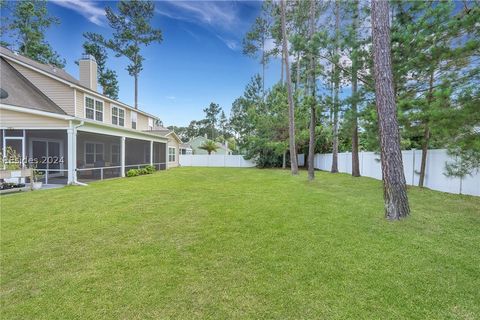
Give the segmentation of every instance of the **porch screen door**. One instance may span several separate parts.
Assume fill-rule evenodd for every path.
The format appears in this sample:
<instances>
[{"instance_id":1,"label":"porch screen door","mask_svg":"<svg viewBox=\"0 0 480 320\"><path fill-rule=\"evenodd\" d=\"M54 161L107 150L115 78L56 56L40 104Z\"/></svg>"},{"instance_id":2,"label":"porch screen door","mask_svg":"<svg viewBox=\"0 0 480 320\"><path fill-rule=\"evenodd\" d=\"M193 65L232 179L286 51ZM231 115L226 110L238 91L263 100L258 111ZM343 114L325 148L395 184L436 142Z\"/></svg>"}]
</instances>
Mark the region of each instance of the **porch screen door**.
<instances>
[{"instance_id":1,"label":"porch screen door","mask_svg":"<svg viewBox=\"0 0 480 320\"><path fill-rule=\"evenodd\" d=\"M63 169L62 157L62 153L61 146L60 142L55 141L33 140L32 143L32 157L37 159L37 169L48 169L48 176L59 176L63 173L59 171L55 171L55 169Z\"/></svg>"}]
</instances>

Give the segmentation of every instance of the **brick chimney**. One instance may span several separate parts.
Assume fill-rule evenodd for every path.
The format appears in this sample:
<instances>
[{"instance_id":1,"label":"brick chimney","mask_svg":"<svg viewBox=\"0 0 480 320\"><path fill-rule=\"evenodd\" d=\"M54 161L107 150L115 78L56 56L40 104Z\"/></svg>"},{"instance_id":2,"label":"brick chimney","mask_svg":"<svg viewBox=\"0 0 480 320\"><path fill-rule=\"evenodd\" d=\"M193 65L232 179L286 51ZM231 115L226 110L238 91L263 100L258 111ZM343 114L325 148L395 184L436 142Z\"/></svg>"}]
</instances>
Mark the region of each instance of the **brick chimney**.
<instances>
[{"instance_id":1,"label":"brick chimney","mask_svg":"<svg viewBox=\"0 0 480 320\"><path fill-rule=\"evenodd\" d=\"M80 77L79 75L80 84L94 91L97 91L97 63L95 59L92 55L84 54L79 61L79 69Z\"/></svg>"}]
</instances>

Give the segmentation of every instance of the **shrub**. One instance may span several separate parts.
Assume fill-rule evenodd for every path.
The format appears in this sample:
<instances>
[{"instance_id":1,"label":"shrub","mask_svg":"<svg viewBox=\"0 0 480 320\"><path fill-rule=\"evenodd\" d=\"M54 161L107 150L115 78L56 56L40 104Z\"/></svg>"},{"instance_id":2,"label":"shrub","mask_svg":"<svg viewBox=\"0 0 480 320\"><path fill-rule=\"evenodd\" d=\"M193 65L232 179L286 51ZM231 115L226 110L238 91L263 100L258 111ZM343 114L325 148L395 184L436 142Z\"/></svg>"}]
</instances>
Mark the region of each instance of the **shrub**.
<instances>
[{"instance_id":1,"label":"shrub","mask_svg":"<svg viewBox=\"0 0 480 320\"><path fill-rule=\"evenodd\" d=\"M136 169L131 169L127 171L126 176L128 177L132 177L140 175L140 170Z\"/></svg>"},{"instance_id":2,"label":"shrub","mask_svg":"<svg viewBox=\"0 0 480 320\"><path fill-rule=\"evenodd\" d=\"M127 171L126 176L128 177L132 177L142 175L150 174L155 172L156 170L154 166L152 166L148 165L143 168L139 169L131 169Z\"/></svg>"},{"instance_id":3,"label":"shrub","mask_svg":"<svg viewBox=\"0 0 480 320\"><path fill-rule=\"evenodd\" d=\"M157 170L156 169L155 167L151 165L146 165L148 166L144 167L144 170L146 170L146 173L149 174L153 173Z\"/></svg>"}]
</instances>

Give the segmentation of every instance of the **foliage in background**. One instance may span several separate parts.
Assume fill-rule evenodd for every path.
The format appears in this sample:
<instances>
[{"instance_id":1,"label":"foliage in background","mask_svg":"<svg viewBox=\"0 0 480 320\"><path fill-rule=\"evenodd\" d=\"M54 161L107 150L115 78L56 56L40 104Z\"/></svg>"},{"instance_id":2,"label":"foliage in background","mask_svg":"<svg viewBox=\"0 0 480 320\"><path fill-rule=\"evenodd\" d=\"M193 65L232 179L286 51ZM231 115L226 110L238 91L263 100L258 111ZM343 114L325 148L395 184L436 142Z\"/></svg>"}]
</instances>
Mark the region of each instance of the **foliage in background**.
<instances>
[{"instance_id":1,"label":"foliage in background","mask_svg":"<svg viewBox=\"0 0 480 320\"><path fill-rule=\"evenodd\" d=\"M83 47L86 54L92 55L95 59L97 63L98 69L98 83L102 86L103 94L111 98L116 100L118 99L119 87L118 82L117 75L115 71L110 69L106 66L108 55L107 51L105 47L101 46L97 43L86 41L83 43Z\"/></svg>"},{"instance_id":2,"label":"foliage in background","mask_svg":"<svg viewBox=\"0 0 480 320\"><path fill-rule=\"evenodd\" d=\"M141 54L141 50L142 46L147 46L153 43L159 43L163 40L161 30L153 28L150 24L155 12L155 4L151 1L143 1L137 0L127 1L123 0L118 3L118 14L112 8L107 6L105 10L106 15L109 25L113 30L112 38L106 39L103 35L96 33L88 32L84 34L85 38L91 43L95 43L111 50L115 53L116 57L124 57L128 59L130 63L127 67L128 74L134 77L135 102L134 103L135 108L138 108L138 80L140 72L143 70L143 64L144 58Z\"/></svg>"},{"instance_id":3,"label":"foliage in background","mask_svg":"<svg viewBox=\"0 0 480 320\"><path fill-rule=\"evenodd\" d=\"M219 148L217 145L215 141L211 140L206 140L203 144L198 147L201 149L207 151L209 155L213 152L217 152L215 151Z\"/></svg>"},{"instance_id":4,"label":"foliage in background","mask_svg":"<svg viewBox=\"0 0 480 320\"><path fill-rule=\"evenodd\" d=\"M0 1L0 7L3 12L1 19L0 34L2 37L2 41L1 45L9 48L13 51L17 51L23 55L44 64L49 64L62 69L65 65L65 61L51 46L45 39L45 32L52 26L60 23L59 19L52 16L48 13L46 1L40 0L24 0L15 2Z\"/></svg>"}]
</instances>

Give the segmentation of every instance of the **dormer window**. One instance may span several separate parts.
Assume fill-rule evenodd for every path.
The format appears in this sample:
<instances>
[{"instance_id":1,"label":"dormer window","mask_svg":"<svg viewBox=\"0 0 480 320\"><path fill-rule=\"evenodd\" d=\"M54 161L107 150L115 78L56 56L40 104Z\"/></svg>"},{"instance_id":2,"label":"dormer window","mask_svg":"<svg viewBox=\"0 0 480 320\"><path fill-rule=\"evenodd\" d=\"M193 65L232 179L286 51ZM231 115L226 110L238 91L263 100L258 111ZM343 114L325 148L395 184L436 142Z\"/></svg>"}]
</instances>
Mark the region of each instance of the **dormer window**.
<instances>
[{"instance_id":1,"label":"dormer window","mask_svg":"<svg viewBox=\"0 0 480 320\"><path fill-rule=\"evenodd\" d=\"M112 111L112 124L116 125L121 126L123 127L125 124L125 110L121 108L114 106L113 105L111 109Z\"/></svg>"},{"instance_id":2,"label":"dormer window","mask_svg":"<svg viewBox=\"0 0 480 320\"><path fill-rule=\"evenodd\" d=\"M86 96L85 99L85 118L103 122L103 101L97 100L93 98Z\"/></svg>"}]
</instances>

